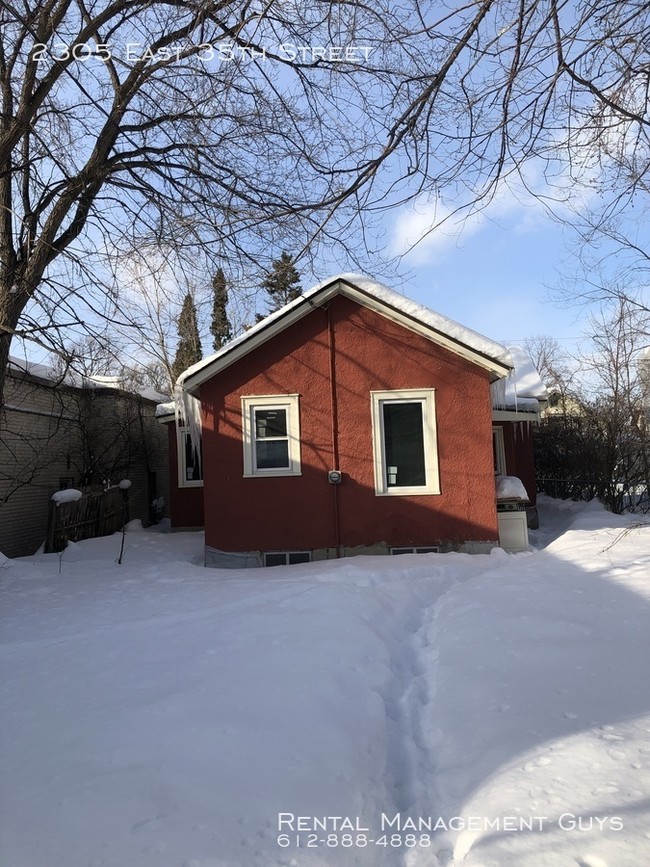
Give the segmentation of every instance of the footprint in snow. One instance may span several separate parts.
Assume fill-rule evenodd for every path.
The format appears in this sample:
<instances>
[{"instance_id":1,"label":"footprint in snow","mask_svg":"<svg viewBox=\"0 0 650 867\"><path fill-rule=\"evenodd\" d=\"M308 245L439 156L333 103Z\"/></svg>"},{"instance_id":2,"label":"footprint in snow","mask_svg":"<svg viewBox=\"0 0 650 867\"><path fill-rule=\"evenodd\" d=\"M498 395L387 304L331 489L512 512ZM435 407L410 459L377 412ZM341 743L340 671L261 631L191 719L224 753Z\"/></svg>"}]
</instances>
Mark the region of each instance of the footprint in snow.
<instances>
[{"instance_id":1,"label":"footprint in snow","mask_svg":"<svg viewBox=\"0 0 650 867\"><path fill-rule=\"evenodd\" d=\"M146 832L156 830L160 827L160 821L161 817L160 816L134 824L131 829L132 833L141 832Z\"/></svg>"},{"instance_id":2,"label":"footprint in snow","mask_svg":"<svg viewBox=\"0 0 650 867\"><path fill-rule=\"evenodd\" d=\"M523 771L530 772L542 767L549 765L553 762L549 757L540 757L535 760L527 763L523 766Z\"/></svg>"},{"instance_id":3,"label":"footprint in snow","mask_svg":"<svg viewBox=\"0 0 650 867\"><path fill-rule=\"evenodd\" d=\"M618 761L626 759L626 755L623 751L613 749L609 749L607 752L610 757Z\"/></svg>"},{"instance_id":4,"label":"footprint in snow","mask_svg":"<svg viewBox=\"0 0 650 867\"><path fill-rule=\"evenodd\" d=\"M607 862L603 859L597 856L591 855L584 855L586 856L581 856L576 859L576 863L581 867L608 867Z\"/></svg>"},{"instance_id":5,"label":"footprint in snow","mask_svg":"<svg viewBox=\"0 0 650 867\"><path fill-rule=\"evenodd\" d=\"M619 787L615 783L610 783L610 784L597 787L591 790L593 795L615 794L619 791Z\"/></svg>"}]
</instances>

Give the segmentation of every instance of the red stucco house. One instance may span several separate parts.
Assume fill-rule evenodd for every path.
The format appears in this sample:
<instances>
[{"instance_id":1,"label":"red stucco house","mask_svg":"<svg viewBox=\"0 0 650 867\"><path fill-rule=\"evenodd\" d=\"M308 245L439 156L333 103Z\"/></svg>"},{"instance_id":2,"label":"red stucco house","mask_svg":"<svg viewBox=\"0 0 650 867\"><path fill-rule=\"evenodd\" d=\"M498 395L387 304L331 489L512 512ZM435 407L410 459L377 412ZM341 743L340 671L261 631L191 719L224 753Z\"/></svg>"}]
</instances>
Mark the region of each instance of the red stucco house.
<instances>
[{"instance_id":1,"label":"red stucco house","mask_svg":"<svg viewBox=\"0 0 650 867\"><path fill-rule=\"evenodd\" d=\"M422 549L486 551L498 543L494 472L520 476L534 508L535 489L529 421L538 413L541 384L532 374L516 388L512 355L506 348L360 275L343 275L321 283L179 377L186 421L176 425L173 410L162 408L159 420L169 425L172 480L170 502L172 527L205 526L206 564L220 567L274 565L366 553L392 553Z\"/></svg>"}]
</instances>

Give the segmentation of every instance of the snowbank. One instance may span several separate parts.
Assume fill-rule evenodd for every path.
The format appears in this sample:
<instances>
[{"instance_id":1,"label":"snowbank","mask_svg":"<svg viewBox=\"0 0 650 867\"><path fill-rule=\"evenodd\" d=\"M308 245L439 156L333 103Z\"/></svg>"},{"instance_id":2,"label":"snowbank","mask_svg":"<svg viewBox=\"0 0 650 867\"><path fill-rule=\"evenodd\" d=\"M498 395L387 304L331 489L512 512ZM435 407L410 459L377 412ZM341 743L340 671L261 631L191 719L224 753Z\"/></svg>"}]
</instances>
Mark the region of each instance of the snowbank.
<instances>
[{"instance_id":1,"label":"snowbank","mask_svg":"<svg viewBox=\"0 0 650 867\"><path fill-rule=\"evenodd\" d=\"M128 537L125 563L115 565L120 535L79 543L61 575L56 554L22 559L0 577L4 604L0 621L1 793L4 826L3 864L18 867L240 867L356 865L363 867L565 867L638 867L648 861L647 800L650 783L650 679L649 675L650 531L589 505L557 513L574 524L544 550L516 555L413 555L360 558L294 567L221 573L201 568L202 534L142 532ZM363 828L344 839L344 830L300 831L277 827L279 814L303 816L308 827L327 817L346 817ZM277 843L280 831L290 831L288 846Z\"/></svg>"}]
</instances>

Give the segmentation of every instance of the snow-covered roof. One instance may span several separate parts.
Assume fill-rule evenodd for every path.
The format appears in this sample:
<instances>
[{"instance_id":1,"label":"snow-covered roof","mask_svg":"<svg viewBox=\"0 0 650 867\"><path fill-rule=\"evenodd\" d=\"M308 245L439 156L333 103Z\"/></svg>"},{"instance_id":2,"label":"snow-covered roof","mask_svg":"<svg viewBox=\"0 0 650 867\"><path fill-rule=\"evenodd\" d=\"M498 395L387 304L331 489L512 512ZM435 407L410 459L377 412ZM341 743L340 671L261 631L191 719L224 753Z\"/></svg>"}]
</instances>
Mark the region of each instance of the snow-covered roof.
<instances>
[{"instance_id":1,"label":"snow-covered roof","mask_svg":"<svg viewBox=\"0 0 650 867\"><path fill-rule=\"evenodd\" d=\"M137 393L144 399L149 401L156 402L164 401L168 396L159 392L155 389L147 386L138 389Z\"/></svg>"},{"instance_id":2,"label":"snow-covered roof","mask_svg":"<svg viewBox=\"0 0 650 867\"><path fill-rule=\"evenodd\" d=\"M271 314L230 342L216 353L196 363L181 374L177 382L184 390L195 393L199 386L220 371L313 310L314 304L323 304L337 294L341 294L402 324L485 368L497 379L506 375L512 366L506 347L404 296L363 274L345 273L323 280L297 299Z\"/></svg>"},{"instance_id":3,"label":"snow-covered roof","mask_svg":"<svg viewBox=\"0 0 650 867\"><path fill-rule=\"evenodd\" d=\"M158 418L169 416L175 416L176 410L176 406L174 401L166 401L158 404L156 408L155 415Z\"/></svg>"},{"instance_id":4,"label":"snow-covered roof","mask_svg":"<svg viewBox=\"0 0 650 867\"><path fill-rule=\"evenodd\" d=\"M496 410L514 411L522 413L540 413L540 402L545 402L548 398L548 391L528 354L520 346L508 346L508 351L513 364L513 368L507 377L492 385L493 407Z\"/></svg>"},{"instance_id":5,"label":"snow-covered roof","mask_svg":"<svg viewBox=\"0 0 650 867\"><path fill-rule=\"evenodd\" d=\"M56 385L63 385L74 388L111 389L137 394L146 400L158 403L167 399L169 395L165 395L150 387L133 388L124 384L123 380L118 376L92 375L84 375L69 369L63 375L55 369L47 365L30 361L16 356L10 356L8 362L9 371L24 374L28 376L40 379Z\"/></svg>"},{"instance_id":6,"label":"snow-covered roof","mask_svg":"<svg viewBox=\"0 0 650 867\"><path fill-rule=\"evenodd\" d=\"M546 400L548 396L547 388L542 381L539 373L535 367L533 361L520 346L509 346L508 349L514 365L514 369L507 381L507 394L514 398L531 398L539 400Z\"/></svg>"},{"instance_id":7,"label":"snow-covered roof","mask_svg":"<svg viewBox=\"0 0 650 867\"><path fill-rule=\"evenodd\" d=\"M27 374L32 376L50 380L57 380L61 378L56 374L53 368L42 364L33 362L10 355L8 361L8 367L9 371L14 371Z\"/></svg>"}]
</instances>

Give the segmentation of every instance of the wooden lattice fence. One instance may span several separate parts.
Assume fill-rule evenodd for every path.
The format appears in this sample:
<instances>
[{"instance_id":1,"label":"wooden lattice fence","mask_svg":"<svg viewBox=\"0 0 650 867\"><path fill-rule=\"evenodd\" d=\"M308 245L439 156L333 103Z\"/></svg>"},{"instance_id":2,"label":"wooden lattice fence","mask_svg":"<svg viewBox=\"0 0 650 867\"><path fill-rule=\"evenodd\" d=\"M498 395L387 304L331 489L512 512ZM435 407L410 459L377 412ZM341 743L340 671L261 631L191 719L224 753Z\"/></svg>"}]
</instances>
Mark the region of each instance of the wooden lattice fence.
<instances>
[{"instance_id":1,"label":"wooden lattice fence","mask_svg":"<svg viewBox=\"0 0 650 867\"><path fill-rule=\"evenodd\" d=\"M105 491L87 491L76 501L57 503L51 501L48 522L48 529L45 546L46 553L63 551L68 541L78 542L82 540L111 534L120 529L129 519L128 491L116 487Z\"/></svg>"}]
</instances>

